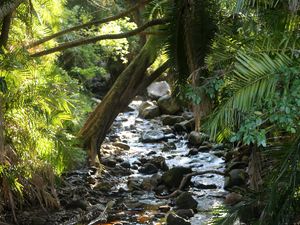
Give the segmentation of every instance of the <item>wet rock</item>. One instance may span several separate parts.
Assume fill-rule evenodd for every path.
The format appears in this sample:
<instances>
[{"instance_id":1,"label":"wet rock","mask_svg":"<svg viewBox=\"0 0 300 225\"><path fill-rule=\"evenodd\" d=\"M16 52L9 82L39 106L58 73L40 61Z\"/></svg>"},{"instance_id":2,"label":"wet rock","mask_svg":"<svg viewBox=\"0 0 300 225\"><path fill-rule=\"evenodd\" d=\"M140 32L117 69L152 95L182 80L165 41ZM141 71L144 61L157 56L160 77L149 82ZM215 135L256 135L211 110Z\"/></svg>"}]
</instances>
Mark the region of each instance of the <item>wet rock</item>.
<instances>
[{"instance_id":1,"label":"wet rock","mask_svg":"<svg viewBox=\"0 0 300 225\"><path fill-rule=\"evenodd\" d=\"M200 146L204 141L207 137L207 136L200 132L193 131L189 134L188 139L189 143L196 146Z\"/></svg>"},{"instance_id":2,"label":"wet rock","mask_svg":"<svg viewBox=\"0 0 300 225\"><path fill-rule=\"evenodd\" d=\"M127 186L130 192L131 191L138 190L142 190L141 185L141 180L137 178L129 178L127 181Z\"/></svg>"},{"instance_id":3,"label":"wet rock","mask_svg":"<svg viewBox=\"0 0 300 225\"><path fill-rule=\"evenodd\" d=\"M209 146L205 145L204 146L200 146L198 149L199 152L206 152L210 151L211 148Z\"/></svg>"},{"instance_id":4,"label":"wet rock","mask_svg":"<svg viewBox=\"0 0 300 225\"><path fill-rule=\"evenodd\" d=\"M191 225L191 223L183 218L175 214L171 213L167 216L166 222L167 220L167 223L165 224L170 225Z\"/></svg>"},{"instance_id":5,"label":"wet rock","mask_svg":"<svg viewBox=\"0 0 300 225\"><path fill-rule=\"evenodd\" d=\"M166 161L164 157L160 156L156 156L152 158L149 161L149 163L153 164L159 169L164 170L162 171L167 171L169 169L166 163Z\"/></svg>"},{"instance_id":6,"label":"wet rock","mask_svg":"<svg viewBox=\"0 0 300 225\"><path fill-rule=\"evenodd\" d=\"M143 190L150 191L155 190L153 189L157 186L158 182L159 178L160 180L160 176L156 174L152 175L154 176L144 178L141 185L143 189Z\"/></svg>"},{"instance_id":7,"label":"wet rock","mask_svg":"<svg viewBox=\"0 0 300 225\"><path fill-rule=\"evenodd\" d=\"M123 161L120 165L121 167L126 168L131 168L131 166L130 162L126 161L124 163Z\"/></svg>"},{"instance_id":8,"label":"wet rock","mask_svg":"<svg viewBox=\"0 0 300 225\"><path fill-rule=\"evenodd\" d=\"M166 81L162 81L158 82L154 82L147 87L147 93L150 98L156 100L165 95L169 95L171 93L171 89L169 85Z\"/></svg>"},{"instance_id":9,"label":"wet rock","mask_svg":"<svg viewBox=\"0 0 300 225\"><path fill-rule=\"evenodd\" d=\"M162 113L167 114L173 115L179 112L181 108L180 107L177 103L175 99L168 95L166 95L158 99L158 105Z\"/></svg>"},{"instance_id":10,"label":"wet rock","mask_svg":"<svg viewBox=\"0 0 300 225\"><path fill-rule=\"evenodd\" d=\"M225 177L224 189L226 189L230 188L234 186L241 186L246 184L247 177L247 173L242 169L234 169L229 172L229 177Z\"/></svg>"},{"instance_id":11,"label":"wet rock","mask_svg":"<svg viewBox=\"0 0 300 225\"><path fill-rule=\"evenodd\" d=\"M187 155L190 156L197 155L199 153L198 149L191 149L188 153Z\"/></svg>"},{"instance_id":12,"label":"wet rock","mask_svg":"<svg viewBox=\"0 0 300 225\"><path fill-rule=\"evenodd\" d=\"M179 209L175 211L177 215L185 219L188 219L194 216L194 211L191 209Z\"/></svg>"},{"instance_id":13,"label":"wet rock","mask_svg":"<svg viewBox=\"0 0 300 225\"><path fill-rule=\"evenodd\" d=\"M115 160L108 158L105 158L101 159L101 164L105 165L103 166L111 167L115 167L117 162Z\"/></svg>"},{"instance_id":14,"label":"wet rock","mask_svg":"<svg viewBox=\"0 0 300 225\"><path fill-rule=\"evenodd\" d=\"M146 119L152 119L156 117L161 115L160 108L158 106L154 105L155 106L151 106L147 107L141 111L140 116Z\"/></svg>"},{"instance_id":15,"label":"wet rock","mask_svg":"<svg viewBox=\"0 0 300 225\"><path fill-rule=\"evenodd\" d=\"M163 140L165 136L163 132L158 130L149 130L151 131L147 131L143 133L141 138L142 142L146 143L157 142Z\"/></svg>"},{"instance_id":16,"label":"wet rock","mask_svg":"<svg viewBox=\"0 0 300 225\"><path fill-rule=\"evenodd\" d=\"M125 150L129 150L130 148L130 146L125 143L121 142L115 142L114 141L113 146L118 147Z\"/></svg>"},{"instance_id":17,"label":"wet rock","mask_svg":"<svg viewBox=\"0 0 300 225\"><path fill-rule=\"evenodd\" d=\"M245 169L247 166L248 165L244 162L229 162L231 163L227 164L227 170L230 171L236 169Z\"/></svg>"},{"instance_id":18,"label":"wet rock","mask_svg":"<svg viewBox=\"0 0 300 225\"><path fill-rule=\"evenodd\" d=\"M217 189L217 185L215 184L204 184L200 183L194 186L197 188L200 189Z\"/></svg>"},{"instance_id":19,"label":"wet rock","mask_svg":"<svg viewBox=\"0 0 300 225\"><path fill-rule=\"evenodd\" d=\"M96 190L104 192L108 192L111 191L111 190L113 186L110 182L104 181L101 182L95 185L93 189Z\"/></svg>"},{"instance_id":20,"label":"wet rock","mask_svg":"<svg viewBox=\"0 0 300 225\"><path fill-rule=\"evenodd\" d=\"M193 171L189 168L183 167L175 167L167 171L163 174L161 180L167 187L172 188L176 187L175 188L179 186L184 175L185 175L192 172Z\"/></svg>"},{"instance_id":21,"label":"wet rock","mask_svg":"<svg viewBox=\"0 0 300 225\"><path fill-rule=\"evenodd\" d=\"M143 167L138 170L140 173L147 175L153 174L158 172L158 168L153 164L151 163L146 163Z\"/></svg>"},{"instance_id":22,"label":"wet rock","mask_svg":"<svg viewBox=\"0 0 300 225\"><path fill-rule=\"evenodd\" d=\"M193 198L191 194L187 192L184 192L180 194L176 199L176 204L177 208L182 209L197 209L198 202Z\"/></svg>"},{"instance_id":23,"label":"wet rock","mask_svg":"<svg viewBox=\"0 0 300 225\"><path fill-rule=\"evenodd\" d=\"M232 205L231 206L236 204L242 200L242 195L241 195L237 193L234 192L227 194L225 198L224 203L228 205Z\"/></svg>"},{"instance_id":24,"label":"wet rock","mask_svg":"<svg viewBox=\"0 0 300 225\"><path fill-rule=\"evenodd\" d=\"M166 142L165 144L164 142L163 148L160 150L163 152L168 152L172 150L175 150L176 148L176 146L174 142Z\"/></svg>"},{"instance_id":25,"label":"wet rock","mask_svg":"<svg viewBox=\"0 0 300 225\"><path fill-rule=\"evenodd\" d=\"M181 116L163 115L161 116L161 120L163 124L164 125L168 125L173 126L174 124L179 123L185 120L184 117Z\"/></svg>"},{"instance_id":26,"label":"wet rock","mask_svg":"<svg viewBox=\"0 0 300 225\"><path fill-rule=\"evenodd\" d=\"M186 120L182 122L178 123L177 122L174 126L175 131L180 132L178 133L183 132L189 132L193 130L195 126L195 120L193 119L189 120Z\"/></svg>"},{"instance_id":27,"label":"wet rock","mask_svg":"<svg viewBox=\"0 0 300 225\"><path fill-rule=\"evenodd\" d=\"M146 108L152 106L153 106L157 105L150 101L145 101L144 103L143 101L139 107L139 115L141 115L143 110L146 109ZM140 121L138 117L136 120L136 122L143 122L141 119Z\"/></svg>"},{"instance_id":28,"label":"wet rock","mask_svg":"<svg viewBox=\"0 0 300 225\"><path fill-rule=\"evenodd\" d=\"M148 153L147 152L147 156L154 155L158 152L155 151L153 150Z\"/></svg>"},{"instance_id":29,"label":"wet rock","mask_svg":"<svg viewBox=\"0 0 300 225\"><path fill-rule=\"evenodd\" d=\"M159 210L162 212L167 213L169 210L170 212L171 207L168 205L162 205L164 206L159 206Z\"/></svg>"}]
</instances>

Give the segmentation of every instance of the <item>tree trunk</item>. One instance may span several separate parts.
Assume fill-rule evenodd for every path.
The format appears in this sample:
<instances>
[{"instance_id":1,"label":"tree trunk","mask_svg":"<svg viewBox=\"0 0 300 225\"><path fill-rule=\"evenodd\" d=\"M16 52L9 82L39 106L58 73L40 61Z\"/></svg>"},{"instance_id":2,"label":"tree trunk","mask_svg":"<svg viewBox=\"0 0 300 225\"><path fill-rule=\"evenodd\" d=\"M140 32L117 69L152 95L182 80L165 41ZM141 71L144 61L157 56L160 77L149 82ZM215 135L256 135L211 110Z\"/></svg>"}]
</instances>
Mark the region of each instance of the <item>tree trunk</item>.
<instances>
[{"instance_id":1,"label":"tree trunk","mask_svg":"<svg viewBox=\"0 0 300 225\"><path fill-rule=\"evenodd\" d=\"M3 110L3 97L1 93L0 94L0 164L3 160L4 156L3 153L4 155L4 149L5 145L4 140L4 127Z\"/></svg>"},{"instance_id":2,"label":"tree trunk","mask_svg":"<svg viewBox=\"0 0 300 225\"><path fill-rule=\"evenodd\" d=\"M147 76L146 73L147 69L155 60L157 53L157 42L154 38L150 38L140 52L124 71L120 75L102 101L91 114L83 127L79 133L79 136L84 140L85 144L89 149L89 157L92 165L94 166L97 153L100 160L100 147L108 131L117 115L125 109L135 96L140 88L145 86L145 84L155 76Z\"/></svg>"},{"instance_id":3,"label":"tree trunk","mask_svg":"<svg viewBox=\"0 0 300 225\"><path fill-rule=\"evenodd\" d=\"M9 35L9 33L11 22L12 13L9 13L8 15L4 17L2 27L0 38L0 48L3 48L1 47L6 47ZM0 49L0 53L2 50Z\"/></svg>"},{"instance_id":4,"label":"tree trunk","mask_svg":"<svg viewBox=\"0 0 300 225\"><path fill-rule=\"evenodd\" d=\"M23 2L25 2L25 0L10 0L0 5L0 20L1 22L4 18L6 16L12 12Z\"/></svg>"}]
</instances>

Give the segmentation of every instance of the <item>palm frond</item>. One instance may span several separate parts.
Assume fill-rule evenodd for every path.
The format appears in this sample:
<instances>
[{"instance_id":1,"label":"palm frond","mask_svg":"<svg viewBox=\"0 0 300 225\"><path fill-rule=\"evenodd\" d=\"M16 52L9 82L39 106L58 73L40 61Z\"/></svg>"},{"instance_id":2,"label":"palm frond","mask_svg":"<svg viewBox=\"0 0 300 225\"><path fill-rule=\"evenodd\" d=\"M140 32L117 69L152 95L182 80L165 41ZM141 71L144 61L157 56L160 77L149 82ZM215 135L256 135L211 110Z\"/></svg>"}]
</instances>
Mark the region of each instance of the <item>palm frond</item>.
<instances>
[{"instance_id":1,"label":"palm frond","mask_svg":"<svg viewBox=\"0 0 300 225\"><path fill-rule=\"evenodd\" d=\"M260 54L255 57L240 52L236 59L234 74L230 82L230 87L233 91L233 95L222 105L216 110L212 117L207 123L212 138L215 139L219 128L233 127L239 120L239 114L251 109L255 105L260 105L264 99L272 97L275 92L278 79L278 75L283 67L289 65L291 61L289 57L284 54L276 54L273 58L266 54Z\"/></svg>"}]
</instances>

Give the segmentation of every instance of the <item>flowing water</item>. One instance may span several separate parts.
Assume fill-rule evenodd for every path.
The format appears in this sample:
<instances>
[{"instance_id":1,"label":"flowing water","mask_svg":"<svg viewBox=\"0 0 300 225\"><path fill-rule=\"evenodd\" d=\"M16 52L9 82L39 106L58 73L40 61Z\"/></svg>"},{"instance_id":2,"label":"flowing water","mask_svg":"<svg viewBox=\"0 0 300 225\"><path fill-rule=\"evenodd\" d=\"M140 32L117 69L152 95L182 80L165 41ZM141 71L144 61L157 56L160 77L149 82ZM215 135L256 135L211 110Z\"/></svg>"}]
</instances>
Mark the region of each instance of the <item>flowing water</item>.
<instances>
[{"instance_id":1,"label":"flowing water","mask_svg":"<svg viewBox=\"0 0 300 225\"><path fill-rule=\"evenodd\" d=\"M217 150L220 146L216 145L212 146L210 152L201 152L195 155L187 155L190 149L185 136L181 134L176 134L167 126L163 126L159 118L148 120L142 119L138 117L138 108L141 103L140 101L135 101L129 106L135 110L129 112L121 113L116 119L111 132L108 136L106 144L110 144L114 140L118 140L130 146L130 150L124 150L118 153L121 159L134 165L143 157L148 158L155 156L160 156L164 157L169 168L181 166L192 168L193 171L212 170L218 170L223 171L225 166L223 159L216 156L213 152ZM146 178L152 177L152 175L144 175L138 172L137 168L131 169L132 174L128 176L119 176L117 181L112 190L112 196L116 193L120 193L121 189L125 194L121 194L123 209L119 204L119 209L109 213L109 218L112 222L104 224L129 224L133 225L146 224L164 224L165 213L161 212L158 208L163 205L172 205L172 199L156 199L153 191L146 191L140 190L130 191L128 185L128 180L134 180L139 184ZM188 190L198 202L198 212L190 220L192 225L200 225L209 224L209 220L212 216L210 213L212 208L221 204L225 193L223 186L224 180L222 176L213 174L192 177L192 185ZM150 131L163 132L166 137L164 141L152 143L145 143L141 142L141 135L146 131ZM174 146L168 151L163 150L166 145ZM202 189L209 184L212 189ZM109 150L105 156L109 156Z\"/></svg>"}]
</instances>

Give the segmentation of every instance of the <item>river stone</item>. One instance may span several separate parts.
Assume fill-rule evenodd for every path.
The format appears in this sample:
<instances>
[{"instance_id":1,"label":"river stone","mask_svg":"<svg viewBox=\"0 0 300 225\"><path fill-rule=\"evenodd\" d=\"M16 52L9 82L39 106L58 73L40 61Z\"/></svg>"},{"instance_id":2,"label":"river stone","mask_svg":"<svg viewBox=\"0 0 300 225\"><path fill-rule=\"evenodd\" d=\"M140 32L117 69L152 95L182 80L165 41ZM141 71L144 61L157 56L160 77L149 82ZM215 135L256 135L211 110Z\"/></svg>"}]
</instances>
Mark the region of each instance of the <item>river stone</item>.
<instances>
[{"instance_id":1,"label":"river stone","mask_svg":"<svg viewBox=\"0 0 300 225\"><path fill-rule=\"evenodd\" d=\"M101 158L101 164L105 165L103 166L111 167L115 167L117 162L115 160L107 158L103 158L102 160Z\"/></svg>"},{"instance_id":2,"label":"river stone","mask_svg":"<svg viewBox=\"0 0 300 225\"><path fill-rule=\"evenodd\" d=\"M157 102L160 109L162 113L166 114L173 115L179 112L180 111L180 107L177 103L175 99L168 95L162 96L164 97L159 98L158 102Z\"/></svg>"},{"instance_id":3,"label":"river stone","mask_svg":"<svg viewBox=\"0 0 300 225\"><path fill-rule=\"evenodd\" d=\"M177 211L176 209L176 214L181 217L185 219L188 219L194 216L194 211L191 209L178 209Z\"/></svg>"},{"instance_id":4,"label":"river stone","mask_svg":"<svg viewBox=\"0 0 300 225\"><path fill-rule=\"evenodd\" d=\"M184 192L180 194L176 199L176 204L177 208L182 209L197 209L198 202L193 198L191 194L187 192Z\"/></svg>"},{"instance_id":5,"label":"river stone","mask_svg":"<svg viewBox=\"0 0 300 225\"><path fill-rule=\"evenodd\" d=\"M226 189L230 188L234 186L244 186L242 185L246 184L247 176L247 174L245 170L241 169L234 169L229 172L229 177L227 177L225 178L224 189Z\"/></svg>"},{"instance_id":6,"label":"river stone","mask_svg":"<svg viewBox=\"0 0 300 225\"><path fill-rule=\"evenodd\" d=\"M179 123L183 121L184 121L184 117L180 116L172 115L163 115L161 116L161 120L163 124L163 125L167 125L172 126L177 123Z\"/></svg>"},{"instance_id":7,"label":"river stone","mask_svg":"<svg viewBox=\"0 0 300 225\"><path fill-rule=\"evenodd\" d=\"M227 194L225 197L224 203L227 205L234 205L241 201L242 199L242 195L241 195L237 193L234 192Z\"/></svg>"},{"instance_id":8,"label":"river stone","mask_svg":"<svg viewBox=\"0 0 300 225\"><path fill-rule=\"evenodd\" d=\"M207 137L207 136L200 132L194 131L193 131L189 134L188 139L189 143L196 146L200 146L204 141Z\"/></svg>"},{"instance_id":9,"label":"river stone","mask_svg":"<svg viewBox=\"0 0 300 225\"><path fill-rule=\"evenodd\" d=\"M174 125L174 129L178 132L189 132L193 130L195 126L195 120L193 119L189 119L191 120L186 120L179 123L177 123Z\"/></svg>"},{"instance_id":10,"label":"river stone","mask_svg":"<svg viewBox=\"0 0 300 225\"><path fill-rule=\"evenodd\" d=\"M166 225L191 225L191 223L183 218L173 213L170 213L167 217L166 221L167 221Z\"/></svg>"},{"instance_id":11,"label":"river stone","mask_svg":"<svg viewBox=\"0 0 300 225\"><path fill-rule=\"evenodd\" d=\"M165 142L163 145L162 149L160 150L163 152L168 152L172 150L175 150L176 148L176 146L174 142Z\"/></svg>"},{"instance_id":12,"label":"river stone","mask_svg":"<svg viewBox=\"0 0 300 225\"><path fill-rule=\"evenodd\" d=\"M147 175L153 174L158 172L158 168L153 164L151 163L146 163L143 167L138 170L140 173Z\"/></svg>"},{"instance_id":13,"label":"river stone","mask_svg":"<svg viewBox=\"0 0 300 225\"><path fill-rule=\"evenodd\" d=\"M163 140L165 136L163 132L159 130L149 130L151 131L147 131L143 133L141 138L142 142L146 143L157 142Z\"/></svg>"},{"instance_id":14,"label":"river stone","mask_svg":"<svg viewBox=\"0 0 300 225\"><path fill-rule=\"evenodd\" d=\"M140 115L142 111L146 108L151 106L155 106L157 104L155 104L151 101L144 101L146 102L142 102L139 107L138 112L139 110L139 115Z\"/></svg>"},{"instance_id":15,"label":"river stone","mask_svg":"<svg viewBox=\"0 0 300 225\"><path fill-rule=\"evenodd\" d=\"M121 163L120 162L120 166L124 168L131 168L131 166L130 162L126 161L125 161Z\"/></svg>"},{"instance_id":16,"label":"river stone","mask_svg":"<svg viewBox=\"0 0 300 225\"><path fill-rule=\"evenodd\" d=\"M155 105L151 106L149 106L145 108L141 111L140 116L146 119L152 119L158 116L160 116L161 113L159 107Z\"/></svg>"},{"instance_id":17,"label":"river stone","mask_svg":"<svg viewBox=\"0 0 300 225\"><path fill-rule=\"evenodd\" d=\"M130 150L130 146L124 143L120 142L114 142L112 145L119 148L126 150Z\"/></svg>"},{"instance_id":18,"label":"river stone","mask_svg":"<svg viewBox=\"0 0 300 225\"><path fill-rule=\"evenodd\" d=\"M154 82L147 87L147 93L150 98L156 100L165 95L169 95L171 93L171 89L169 85L166 81L162 81L158 82Z\"/></svg>"},{"instance_id":19,"label":"river stone","mask_svg":"<svg viewBox=\"0 0 300 225\"><path fill-rule=\"evenodd\" d=\"M155 156L149 160L149 163L153 164L159 169L164 170L162 171L167 171L169 169L166 163L166 161L164 157L162 156Z\"/></svg>"},{"instance_id":20,"label":"river stone","mask_svg":"<svg viewBox=\"0 0 300 225\"><path fill-rule=\"evenodd\" d=\"M162 175L162 181L166 186L170 188L174 188L179 187L180 184L182 179L183 179L183 176L187 174L192 172L191 168L181 167L174 167L167 171Z\"/></svg>"}]
</instances>

